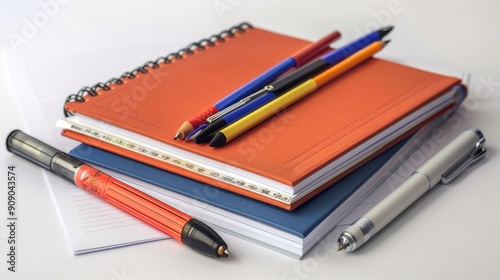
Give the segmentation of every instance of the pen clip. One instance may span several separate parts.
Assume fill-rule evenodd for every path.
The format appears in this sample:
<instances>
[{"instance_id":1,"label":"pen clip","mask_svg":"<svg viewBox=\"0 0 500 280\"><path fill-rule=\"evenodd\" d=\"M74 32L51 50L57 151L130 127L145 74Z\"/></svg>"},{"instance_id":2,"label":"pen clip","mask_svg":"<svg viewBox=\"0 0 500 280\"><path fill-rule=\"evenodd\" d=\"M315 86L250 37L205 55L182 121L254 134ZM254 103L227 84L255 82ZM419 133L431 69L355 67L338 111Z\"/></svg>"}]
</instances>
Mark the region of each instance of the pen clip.
<instances>
[{"instance_id":1,"label":"pen clip","mask_svg":"<svg viewBox=\"0 0 500 280\"><path fill-rule=\"evenodd\" d=\"M477 141L475 145L474 149L470 155L466 157L463 161L456 166L445 173L441 177L441 183L446 184L450 183L453 180L459 175L467 168L478 161L484 158L486 154L486 150L484 147L485 142L485 138L483 137Z\"/></svg>"},{"instance_id":2,"label":"pen clip","mask_svg":"<svg viewBox=\"0 0 500 280\"><path fill-rule=\"evenodd\" d=\"M273 89L271 86L266 86L260 90L242 99L228 107L222 110L207 118L206 121L207 124L210 124L217 120L234 110L242 106L253 99L258 97L263 94Z\"/></svg>"}]
</instances>

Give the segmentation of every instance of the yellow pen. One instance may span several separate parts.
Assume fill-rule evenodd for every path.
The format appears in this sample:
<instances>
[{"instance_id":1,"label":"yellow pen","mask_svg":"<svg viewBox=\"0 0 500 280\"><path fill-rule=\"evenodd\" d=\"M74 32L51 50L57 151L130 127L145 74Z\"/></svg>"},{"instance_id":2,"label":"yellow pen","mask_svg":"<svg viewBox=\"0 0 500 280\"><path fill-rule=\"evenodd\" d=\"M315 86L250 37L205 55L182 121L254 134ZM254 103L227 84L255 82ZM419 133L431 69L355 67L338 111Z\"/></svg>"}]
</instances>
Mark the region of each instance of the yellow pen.
<instances>
[{"instance_id":1,"label":"yellow pen","mask_svg":"<svg viewBox=\"0 0 500 280\"><path fill-rule=\"evenodd\" d=\"M306 96L333 79L371 57L383 48L390 41L378 41L371 44L365 48L357 52L351 56L314 77L306 81L277 98L217 132L210 142L210 147L220 147L224 145L258 124Z\"/></svg>"}]
</instances>

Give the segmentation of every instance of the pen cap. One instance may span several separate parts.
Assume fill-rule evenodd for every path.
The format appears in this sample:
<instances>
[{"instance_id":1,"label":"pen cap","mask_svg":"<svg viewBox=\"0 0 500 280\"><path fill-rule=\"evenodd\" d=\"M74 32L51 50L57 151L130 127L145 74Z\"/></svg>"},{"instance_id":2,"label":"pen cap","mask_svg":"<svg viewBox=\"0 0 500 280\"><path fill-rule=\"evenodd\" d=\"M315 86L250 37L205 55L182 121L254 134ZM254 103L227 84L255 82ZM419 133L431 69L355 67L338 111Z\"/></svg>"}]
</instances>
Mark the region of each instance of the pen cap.
<instances>
[{"instance_id":1,"label":"pen cap","mask_svg":"<svg viewBox=\"0 0 500 280\"><path fill-rule=\"evenodd\" d=\"M28 160L46 169L51 170L50 166L53 158L53 157L60 151L42 142L19 130L14 130L8 135L6 144L7 146L7 150Z\"/></svg>"},{"instance_id":2,"label":"pen cap","mask_svg":"<svg viewBox=\"0 0 500 280\"><path fill-rule=\"evenodd\" d=\"M28 160L71 182L74 182L74 175L78 167L80 167L83 163L76 159L41 141L19 130L14 130L8 135L6 143L7 150Z\"/></svg>"},{"instance_id":3,"label":"pen cap","mask_svg":"<svg viewBox=\"0 0 500 280\"><path fill-rule=\"evenodd\" d=\"M437 184L447 172L454 169L458 165L470 158L472 153L476 150L478 141L485 138L479 129L468 129L463 132L436 154L416 171L416 173L426 174L431 188Z\"/></svg>"}]
</instances>

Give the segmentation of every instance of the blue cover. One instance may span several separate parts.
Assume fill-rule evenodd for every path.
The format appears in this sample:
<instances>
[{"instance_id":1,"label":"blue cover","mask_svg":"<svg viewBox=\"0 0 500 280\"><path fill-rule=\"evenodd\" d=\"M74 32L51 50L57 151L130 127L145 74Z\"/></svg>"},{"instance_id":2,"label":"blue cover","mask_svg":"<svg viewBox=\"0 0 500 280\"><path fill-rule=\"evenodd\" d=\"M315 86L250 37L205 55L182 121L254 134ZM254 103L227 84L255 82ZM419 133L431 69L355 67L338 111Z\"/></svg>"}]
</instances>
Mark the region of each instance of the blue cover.
<instances>
[{"instance_id":1,"label":"blue cover","mask_svg":"<svg viewBox=\"0 0 500 280\"><path fill-rule=\"evenodd\" d=\"M289 211L249 198L197 181L127 158L84 144L81 144L70 152L71 155L89 164L103 167L147 182L215 206L264 223L288 232L301 238L305 238L321 221L327 217L345 200L360 187L380 168L397 153L407 140L404 140L353 172L321 193L317 195L293 211Z\"/></svg>"}]
</instances>

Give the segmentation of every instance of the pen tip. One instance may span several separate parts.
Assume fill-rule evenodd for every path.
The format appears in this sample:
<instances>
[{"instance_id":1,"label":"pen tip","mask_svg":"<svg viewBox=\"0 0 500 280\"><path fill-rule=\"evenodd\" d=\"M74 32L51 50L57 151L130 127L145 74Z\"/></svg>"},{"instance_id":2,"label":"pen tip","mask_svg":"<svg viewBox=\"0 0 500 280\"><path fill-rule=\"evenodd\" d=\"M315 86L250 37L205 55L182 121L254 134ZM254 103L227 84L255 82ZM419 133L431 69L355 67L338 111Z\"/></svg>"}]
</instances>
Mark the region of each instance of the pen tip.
<instances>
[{"instance_id":1,"label":"pen tip","mask_svg":"<svg viewBox=\"0 0 500 280\"><path fill-rule=\"evenodd\" d=\"M384 27L380 29L379 30L379 36L382 38L391 32L394 28L394 26L386 26L388 27Z\"/></svg>"},{"instance_id":2,"label":"pen tip","mask_svg":"<svg viewBox=\"0 0 500 280\"><path fill-rule=\"evenodd\" d=\"M227 140L224 134L220 132L217 132L214 136L210 142L209 146L212 147L220 147L225 145L227 141Z\"/></svg>"},{"instance_id":3,"label":"pen tip","mask_svg":"<svg viewBox=\"0 0 500 280\"><path fill-rule=\"evenodd\" d=\"M337 242L338 246L337 251L345 251L349 252L352 251L352 244L350 240L342 233L342 235L338 238Z\"/></svg>"},{"instance_id":4,"label":"pen tip","mask_svg":"<svg viewBox=\"0 0 500 280\"><path fill-rule=\"evenodd\" d=\"M383 42L382 40L383 47L384 47L392 41L390 40L384 40Z\"/></svg>"},{"instance_id":5,"label":"pen tip","mask_svg":"<svg viewBox=\"0 0 500 280\"><path fill-rule=\"evenodd\" d=\"M207 135L198 134L194 139L195 143L198 144L206 143L211 141L213 137L213 134Z\"/></svg>"},{"instance_id":6,"label":"pen tip","mask_svg":"<svg viewBox=\"0 0 500 280\"><path fill-rule=\"evenodd\" d=\"M338 244L337 252L338 251L342 251L346 249L347 248L347 244L343 243L342 244Z\"/></svg>"},{"instance_id":7,"label":"pen tip","mask_svg":"<svg viewBox=\"0 0 500 280\"><path fill-rule=\"evenodd\" d=\"M223 258L227 258L230 254L230 253L226 246L224 245L222 245L218 247L217 252L218 255Z\"/></svg>"}]
</instances>

